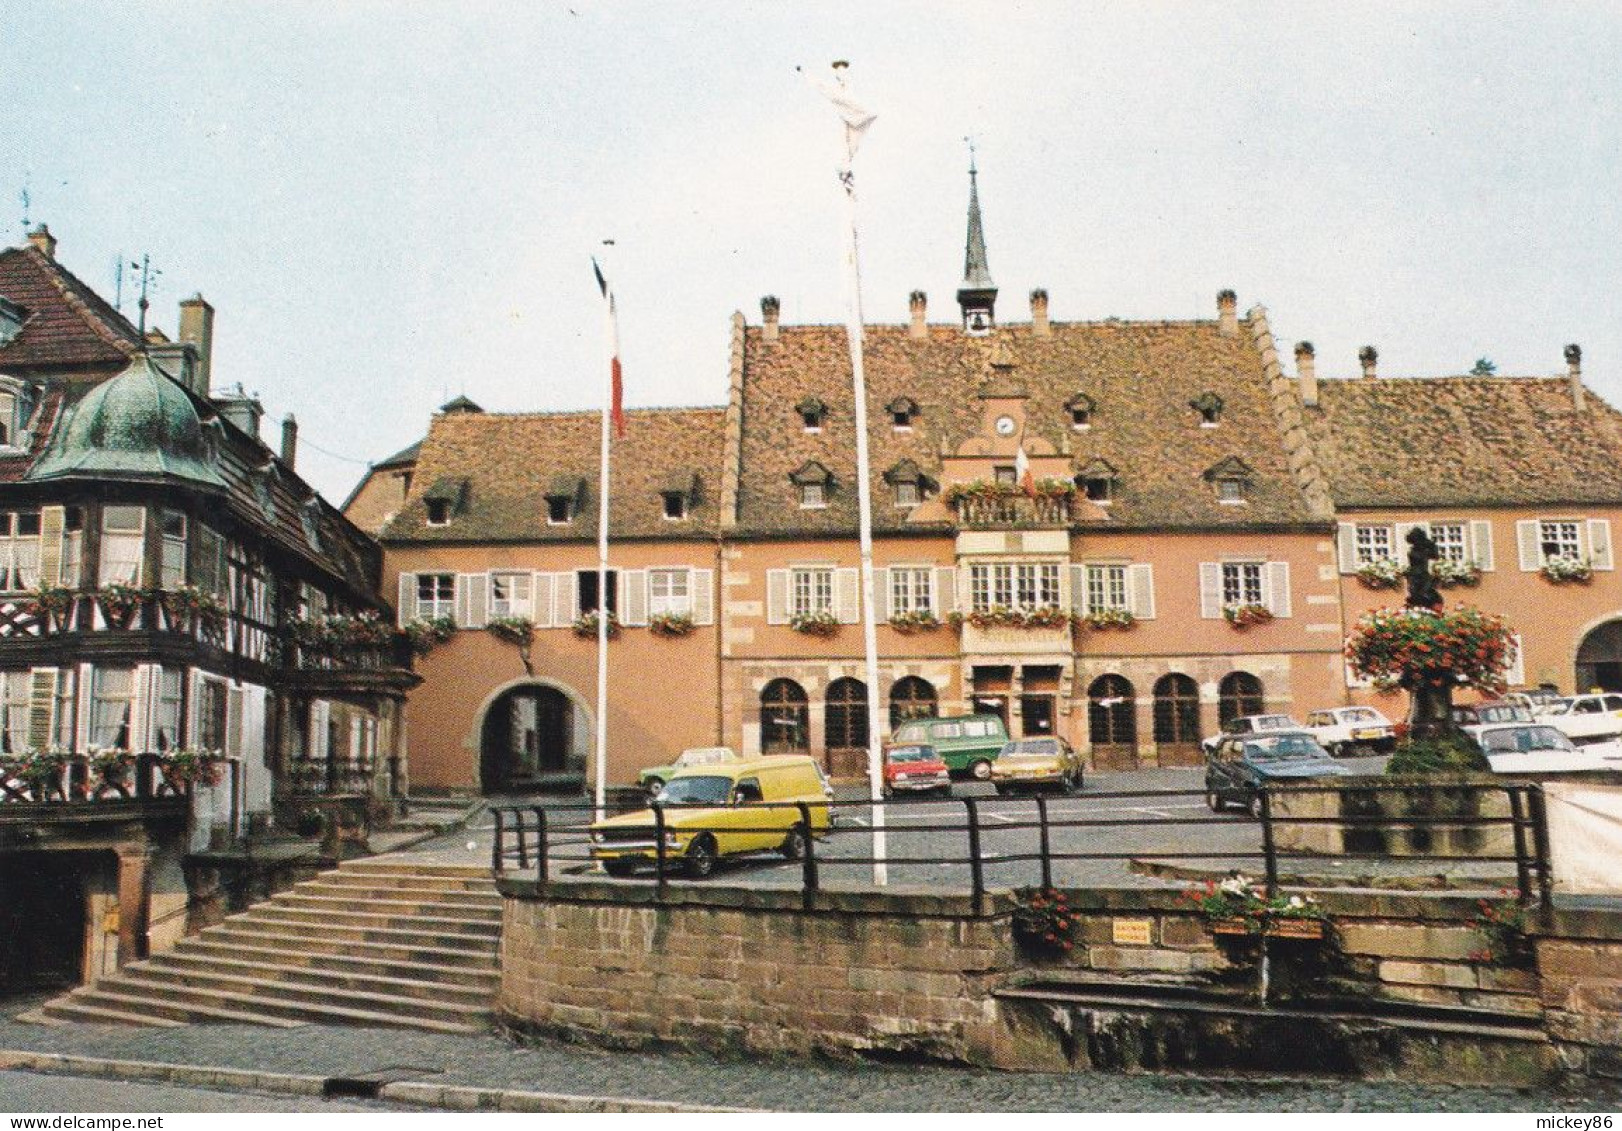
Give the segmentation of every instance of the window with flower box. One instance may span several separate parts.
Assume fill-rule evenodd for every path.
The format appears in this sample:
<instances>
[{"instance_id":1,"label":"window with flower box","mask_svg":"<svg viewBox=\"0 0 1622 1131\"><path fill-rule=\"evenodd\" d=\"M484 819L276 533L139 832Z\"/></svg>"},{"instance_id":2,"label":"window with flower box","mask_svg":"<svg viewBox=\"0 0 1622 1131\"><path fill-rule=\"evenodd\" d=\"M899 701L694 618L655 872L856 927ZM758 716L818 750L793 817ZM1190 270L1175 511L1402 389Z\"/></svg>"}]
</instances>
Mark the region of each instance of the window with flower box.
<instances>
[{"instance_id":1,"label":"window with flower box","mask_svg":"<svg viewBox=\"0 0 1622 1131\"><path fill-rule=\"evenodd\" d=\"M1593 570L1608 571L1614 569L1609 520L1577 517L1559 517L1516 521L1520 570L1530 572L1545 569L1552 562L1582 564Z\"/></svg>"},{"instance_id":2,"label":"window with flower box","mask_svg":"<svg viewBox=\"0 0 1622 1131\"><path fill-rule=\"evenodd\" d=\"M98 576L98 585L104 587L114 584L138 586L142 583L145 508L136 506L106 506L102 513Z\"/></svg>"},{"instance_id":3,"label":"window with flower box","mask_svg":"<svg viewBox=\"0 0 1622 1131\"><path fill-rule=\"evenodd\" d=\"M971 606L974 612L987 612L995 608L1030 610L1058 607L1061 603L1060 564L1052 562L1018 563L995 562L970 564L970 588Z\"/></svg>"},{"instance_id":4,"label":"window with flower box","mask_svg":"<svg viewBox=\"0 0 1622 1131\"><path fill-rule=\"evenodd\" d=\"M176 589L187 582L187 516L182 512L165 509L160 511L160 531L161 537L159 571L159 586L166 590Z\"/></svg>"},{"instance_id":5,"label":"window with flower box","mask_svg":"<svg viewBox=\"0 0 1622 1131\"><path fill-rule=\"evenodd\" d=\"M1087 607L1091 611L1128 610L1126 565L1089 565L1085 567Z\"/></svg>"},{"instance_id":6,"label":"window with flower box","mask_svg":"<svg viewBox=\"0 0 1622 1131\"><path fill-rule=\"evenodd\" d=\"M1406 566L1408 550L1407 538L1413 528L1426 529L1437 546L1440 560L1460 566L1473 566L1484 573L1494 569L1491 521L1484 520L1443 519L1424 522L1341 523L1338 534L1338 559L1340 572L1349 575L1386 562Z\"/></svg>"},{"instance_id":7,"label":"window with flower box","mask_svg":"<svg viewBox=\"0 0 1622 1131\"><path fill-rule=\"evenodd\" d=\"M135 699L135 669L98 667L93 669L88 740L91 746L106 749L131 750L131 724Z\"/></svg>"},{"instance_id":8,"label":"window with flower box","mask_svg":"<svg viewBox=\"0 0 1622 1131\"><path fill-rule=\"evenodd\" d=\"M441 617L453 617L455 610L455 575L448 573L425 573L417 575L416 617L429 620Z\"/></svg>"},{"instance_id":9,"label":"window with flower box","mask_svg":"<svg viewBox=\"0 0 1622 1131\"><path fill-rule=\"evenodd\" d=\"M800 616L833 610L833 570L829 568L795 569L791 573L790 616Z\"/></svg>"},{"instance_id":10,"label":"window with flower box","mask_svg":"<svg viewBox=\"0 0 1622 1131\"><path fill-rule=\"evenodd\" d=\"M1291 617L1290 572L1289 563L1283 562L1236 558L1226 561L1201 563L1199 568L1201 615L1204 619L1224 618L1224 609L1260 607L1276 618Z\"/></svg>"},{"instance_id":11,"label":"window with flower box","mask_svg":"<svg viewBox=\"0 0 1622 1131\"><path fill-rule=\"evenodd\" d=\"M776 625L788 625L794 618L822 614L831 614L839 624L854 624L860 622L860 574L855 568L816 564L766 570L767 591L766 623ZM703 585L710 584L706 576Z\"/></svg>"},{"instance_id":12,"label":"window with flower box","mask_svg":"<svg viewBox=\"0 0 1622 1131\"><path fill-rule=\"evenodd\" d=\"M31 696L31 671L24 670L0 673L0 751L9 754L21 754L30 748L29 736Z\"/></svg>"},{"instance_id":13,"label":"window with flower box","mask_svg":"<svg viewBox=\"0 0 1622 1131\"><path fill-rule=\"evenodd\" d=\"M648 570L648 609L650 616L671 615L690 615L693 610L691 583L691 571L685 568L665 568Z\"/></svg>"},{"instance_id":14,"label":"window with flower box","mask_svg":"<svg viewBox=\"0 0 1622 1131\"><path fill-rule=\"evenodd\" d=\"M1360 524L1355 527L1356 552L1355 559L1358 567L1395 558L1393 528L1388 525L1376 525Z\"/></svg>"},{"instance_id":15,"label":"window with flower box","mask_svg":"<svg viewBox=\"0 0 1622 1131\"><path fill-rule=\"evenodd\" d=\"M162 753L183 745L181 738L184 674L180 668L159 668L156 673L151 736L147 749Z\"/></svg>"},{"instance_id":16,"label":"window with flower box","mask_svg":"<svg viewBox=\"0 0 1622 1131\"><path fill-rule=\"evenodd\" d=\"M0 591L27 591L39 584L39 573L41 517L39 511L19 511L15 512L0 512Z\"/></svg>"},{"instance_id":17,"label":"window with flower box","mask_svg":"<svg viewBox=\"0 0 1622 1131\"><path fill-rule=\"evenodd\" d=\"M936 612L932 586L933 567L890 566L888 571L889 579L889 616Z\"/></svg>"},{"instance_id":18,"label":"window with flower box","mask_svg":"<svg viewBox=\"0 0 1622 1131\"><path fill-rule=\"evenodd\" d=\"M533 575L526 572L491 572L489 584L489 616L494 617L530 617L533 605Z\"/></svg>"}]
</instances>

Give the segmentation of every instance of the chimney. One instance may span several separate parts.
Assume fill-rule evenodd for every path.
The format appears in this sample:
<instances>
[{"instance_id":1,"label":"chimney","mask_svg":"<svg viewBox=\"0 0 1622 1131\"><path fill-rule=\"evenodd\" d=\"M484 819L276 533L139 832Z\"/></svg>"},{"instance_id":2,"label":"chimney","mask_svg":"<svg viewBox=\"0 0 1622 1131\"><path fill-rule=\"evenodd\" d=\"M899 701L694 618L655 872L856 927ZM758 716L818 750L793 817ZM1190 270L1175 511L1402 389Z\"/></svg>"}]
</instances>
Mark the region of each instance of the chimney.
<instances>
[{"instance_id":1,"label":"chimney","mask_svg":"<svg viewBox=\"0 0 1622 1131\"><path fill-rule=\"evenodd\" d=\"M1367 345L1360 349L1358 357L1362 367L1364 378L1372 379L1377 377L1377 369L1378 353L1374 346Z\"/></svg>"},{"instance_id":2,"label":"chimney","mask_svg":"<svg viewBox=\"0 0 1622 1131\"><path fill-rule=\"evenodd\" d=\"M1230 289L1223 289L1217 296L1220 334L1225 337L1236 337L1238 333L1237 300L1236 292Z\"/></svg>"},{"instance_id":3,"label":"chimney","mask_svg":"<svg viewBox=\"0 0 1622 1131\"><path fill-rule=\"evenodd\" d=\"M214 309L199 293L179 303L180 314L179 341L191 344L196 348L197 358L192 389L200 397L208 397L211 384L211 356Z\"/></svg>"},{"instance_id":4,"label":"chimney","mask_svg":"<svg viewBox=\"0 0 1622 1131\"><path fill-rule=\"evenodd\" d=\"M1041 287L1030 291L1033 335L1040 337L1050 337L1050 326L1048 314L1049 301L1047 291Z\"/></svg>"},{"instance_id":5,"label":"chimney","mask_svg":"<svg viewBox=\"0 0 1622 1131\"><path fill-rule=\"evenodd\" d=\"M763 320L763 341L768 342L774 342L778 339L780 304L778 298L772 295L766 295L761 300L761 308Z\"/></svg>"},{"instance_id":6,"label":"chimney","mask_svg":"<svg viewBox=\"0 0 1622 1131\"><path fill-rule=\"evenodd\" d=\"M294 468L296 456L298 432L298 426L293 413L287 413L282 423L282 430L280 458L290 471Z\"/></svg>"},{"instance_id":7,"label":"chimney","mask_svg":"<svg viewBox=\"0 0 1622 1131\"><path fill-rule=\"evenodd\" d=\"M239 383L236 388L210 398L211 402L222 418L229 421L239 429L256 440L260 439L259 425L263 414L263 407L256 397L248 395Z\"/></svg>"},{"instance_id":8,"label":"chimney","mask_svg":"<svg viewBox=\"0 0 1622 1131\"><path fill-rule=\"evenodd\" d=\"M1574 409L1581 412L1585 407L1585 398L1581 375L1581 361L1582 351L1580 345L1574 343L1565 346L1564 355L1568 365L1568 377Z\"/></svg>"},{"instance_id":9,"label":"chimney","mask_svg":"<svg viewBox=\"0 0 1622 1131\"><path fill-rule=\"evenodd\" d=\"M54 260L54 254L57 242L50 232L46 224L42 223L26 234L31 245L49 259Z\"/></svg>"},{"instance_id":10,"label":"chimney","mask_svg":"<svg viewBox=\"0 0 1622 1131\"><path fill-rule=\"evenodd\" d=\"M924 339L928 337L928 333L926 317L927 311L927 293L921 290L913 290L909 297L909 308L911 319L909 330L909 337L916 339Z\"/></svg>"},{"instance_id":11,"label":"chimney","mask_svg":"<svg viewBox=\"0 0 1622 1131\"><path fill-rule=\"evenodd\" d=\"M1298 373L1299 388L1303 405L1309 407L1316 407L1318 403L1318 389L1315 371L1315 348L1310 341L1300 341L1295 348L1295 356Z\"/></svg>"}]
</instances>

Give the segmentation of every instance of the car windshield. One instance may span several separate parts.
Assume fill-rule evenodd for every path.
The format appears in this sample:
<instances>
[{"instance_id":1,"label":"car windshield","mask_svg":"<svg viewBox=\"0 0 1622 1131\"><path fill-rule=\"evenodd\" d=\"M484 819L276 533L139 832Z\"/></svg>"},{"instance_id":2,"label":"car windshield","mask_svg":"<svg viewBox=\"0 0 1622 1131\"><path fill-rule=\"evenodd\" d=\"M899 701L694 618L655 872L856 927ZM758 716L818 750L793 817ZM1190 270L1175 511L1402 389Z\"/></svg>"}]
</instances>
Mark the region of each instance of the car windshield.
<instances>
[{"instance_id":1,"label":"car windshield","mask_svg":"<svg viewBox=\"0 0 1622 1131\"><path fill-rule=\"evenodd\" d=\"M1248 740L1244 744L1244 757L1251 761L1269 761L1320 758L1327 757L1321 746L1308 734L1292 734L1271 735Z\"/></svg>"},{"instance_id":2,"label":"car windshield","mask_svg":"<svg viewBox=\"0 0 1622 1131\"><path fill-rule=\"evenodd\" d=\"M1004 746L999 756L1004 757L1026 755L1043 755L1050 756L1059 754L1058 740L1049 738L1047 739L1033 739L1011 742Z\"/></svg>"},{"instance_id":3,"label":"car windshield","mask_svg":"<svg viewBox=\"0 0 1622 1131\"><path fill-rule=\"evenodd\" d=\"M658 799L663 805L723 805L728 802L732 779L724 776L695 776L691 777L677 777L670 781L659 795Z\"/></svg>"},{"instance_id":4,"label":"car windshield","mask_svg":"<svg viewBox=\"0 0 1622 1131\"><path fill-rule=\"evenodd\" d=\"M903 725L895 731L894 738L899 742L915 742L927 736L927 728L922 724Z\"/></svg>"},{"instance_id":5,"label":"car windshield","mask_svg":"<svg viewBox=\"0 0 1622 1131\"><path fill-rule=\"evenodd\" d=\"M933 748L920 745L892 747L888 753L888 759L893 763L907 763L932 761L935 757Z\"/></svg>"},{"instance_id":6,"label":"car windshield","mask_svg":"<svg viewBox=\"0 0 1622 1131\"><path fill-rule=\"evenodd\" d=\"M1477 707L1477 715L1481 723L1501 723L1521 721L1529 721L1530 713L1526 708L1514 705L1495 705Z\"/></svg>"},{"instance_id":7,"label":"car windshield","mask_svg":"<svg viewBox=\"0 0 1622 1131\"><path fill-rule=\"evenodd\" d=\"M1343 721L1351 723L1382 723L1386 720L1371 708L1352 708L1343 711L1341 716Z\"/></svg>"},{"instance_id":8,"label":"car windshield","mask_svg":"<svg viewBox=\"0 0 1622 1131\"><path fill-rule=\"evenodd\" d=\"M1573 751L1576 747L1565 735L1549 726L1528 726L1489 731L1483 737L1482 744L1485 754L1510 754L1549 750Z\"/></svg>"}]
</instances>

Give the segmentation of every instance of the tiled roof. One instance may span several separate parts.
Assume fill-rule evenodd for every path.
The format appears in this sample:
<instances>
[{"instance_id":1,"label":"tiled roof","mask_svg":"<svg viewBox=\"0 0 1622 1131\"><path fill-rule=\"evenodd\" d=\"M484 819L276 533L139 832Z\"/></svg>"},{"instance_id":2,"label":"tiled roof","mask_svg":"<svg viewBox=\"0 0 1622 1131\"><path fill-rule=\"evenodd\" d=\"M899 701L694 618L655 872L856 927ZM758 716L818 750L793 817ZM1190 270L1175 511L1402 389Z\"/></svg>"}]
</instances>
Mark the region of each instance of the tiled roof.
<instances>
[{"instance_id":1,"label":"tiled roof","mask_svg":"<svg viewBox=\"0 0 1622 1131\"><path fill-rule=\"evenodd\" d=\"M990 337L969 337L956 326L930 326L927 338L914 339L905 326L869 326L865 339L865 366L870 405L883 405L905 395L921 406L910 431L897 431L888 415L869 413L875 531L928 530L887 502L883 473L909 459L929 477L940 480L942 447L952 450L982 427L981 395L989 384L1026 394L1027 429L1069 455L1074 472L1102 458L1119 472L1109 509L1078 507L1078 521L1119 527L1214 528L1311 524L1315 519L1291 471L1250 322L1241 322L1237 337L1222 336L1216 322L1113 322L1053 324L1044 338L1024 324L1000 326ZM845 330L838 326L782 326L776 342L767 342L758 328L747 328L743 341L742 468L738 522L739 533L851 533L857 528L851 377ZM1203 473L1231 456L1241 458L1254 475L1245 506L1222 505ZM835 483L823 509L800 509L791 475L811 460L829 468ZM794 406L810 396L831 408L819 432L807 432ZM1205 428L1190 403L1208 392L1221 398L1219 425ZM1088 429L1075 431L1067 408L1081 392L1094 402Z\"/></svg>"},{"instance_id":2,"label":"tiled roof","mask_svg":"<svg viewBox=\"0 0 1622 1131\"><path fill-rule=\"evenodd\" d=\"M596 412L519 414L436 414L419 453L411 497L380 534L385 543L457 543L473 541L595 541L597 526L600 414ZM613 538L714 538L717 532L722 468L723 409L629 409L625 436L612 441L610 531ZM464 507L447 525L428 527L424 497L430 486L447 477L469 480ZM662 491L677 480L692 484L694 474L700 483L685 520L665 519ZM572 522L549 525L546 497L564 484L571 497L582 482L579 507Z\"/></svg>"},{"instance_id":3,"label":"tiled roof","mask_svg":"<svg viewBox=\"0 0 1622 1131\"><path fill-rule=\"evenodd\" d=\"M1489 377L1377 378L1319 381L1319 408L1305 413L1336 507L1386 507L1493 506L1615 502L1622 497L1622 414L1587 389L1582 410L1577 410L1568 378Z\"/></svg>"},{"instance_id":4,"label":"tiled roof","mask_svg":"<svg viewBox=\"0 0 1622 1131\"><path fill-rule=\"evenodd\" d=\"M135 326L58 263L32 247L0 249L0 296L24 307L29 314L19 334L0 348L0 371L37 367L93 367L123 363L140 351L141 343Z\"/></svg>"}]
</instances>

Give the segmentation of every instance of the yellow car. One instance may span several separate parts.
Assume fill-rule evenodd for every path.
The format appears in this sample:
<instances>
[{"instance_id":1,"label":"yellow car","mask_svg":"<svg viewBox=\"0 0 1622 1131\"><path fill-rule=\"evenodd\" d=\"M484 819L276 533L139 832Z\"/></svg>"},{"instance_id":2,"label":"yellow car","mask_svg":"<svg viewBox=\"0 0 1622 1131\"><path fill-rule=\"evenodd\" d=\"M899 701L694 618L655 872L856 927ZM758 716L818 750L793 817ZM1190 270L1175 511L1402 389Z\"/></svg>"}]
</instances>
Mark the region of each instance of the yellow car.
<instances>
[{"instance_id":1,"label":"yellow car","mask_svg":"<svg viewBox=\"0 0 1622 1131\"><path fill-rule=\"evenodd\" d=\"M1055 737L1021 739L1007 743L991 765L991 779L998 793L1003 794L1022 789L1054 788L1067 792L1079 791L1083 787L1084 763L1064 739Z\"/></svg>"},{"instance_id":2,"label":"yellow car","mask_svg":"<svg viewBox=\"0 0 1622 1131\"><path fill-rule=\"evenodd\" d=\"M682 862L689 875L699 879L710 875L721 857L775 850L790 859L801 859L807 850L807 838L829 830L832 789L817 763L805 755L756 757L741 761L683 768L675 772L654 800L664 814L666 860ZM594 822L590 827L591 855L610 876L629 876L638 866L657 864L655 811L647 809ZM808 803L810 828L803 819L797 802Z\"/></svg>"}]
</instances>

